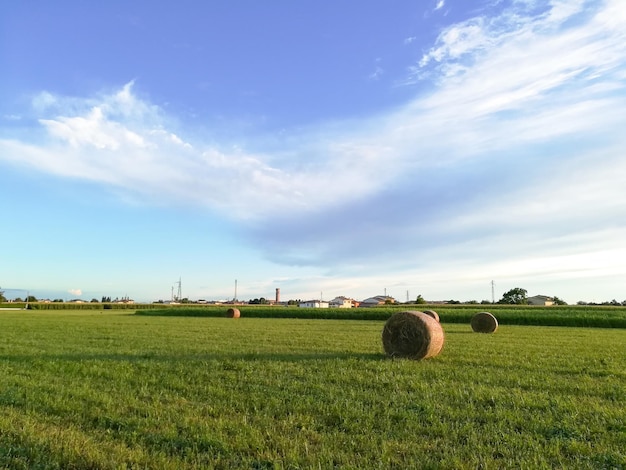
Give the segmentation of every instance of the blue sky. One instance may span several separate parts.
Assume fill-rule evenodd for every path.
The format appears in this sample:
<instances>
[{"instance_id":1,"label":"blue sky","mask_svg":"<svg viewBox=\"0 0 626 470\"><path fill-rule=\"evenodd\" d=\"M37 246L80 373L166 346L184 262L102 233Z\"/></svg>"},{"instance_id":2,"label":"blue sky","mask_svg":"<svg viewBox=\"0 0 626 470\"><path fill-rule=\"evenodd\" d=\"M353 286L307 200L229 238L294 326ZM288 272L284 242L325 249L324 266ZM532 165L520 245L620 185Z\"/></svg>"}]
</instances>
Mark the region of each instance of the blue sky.
<instances>
[{"instance_id":1,"label":"blue sky","mask_svg":"<svg viewBox=\"0 0 626 470\"><path fill-rule=\"evenodd\" d=\"M332 298L340 294L360 299L386 292L402 301L420 295L430 300L491 300L491 280L495 281L496 301L506 290L522 286L531 294L555 295L569 302L626 299L626 11L621 0L440 0L336 2L239 0L230 2L177 1L41 2L25 0L0 4L0 284L8 297L92 298L129 296L139 301L168 300L179 277L185 298L215 300L233 298L236 278L239 298L273 297L278 286L284 299Z\"/></svg>"}]
</instances>

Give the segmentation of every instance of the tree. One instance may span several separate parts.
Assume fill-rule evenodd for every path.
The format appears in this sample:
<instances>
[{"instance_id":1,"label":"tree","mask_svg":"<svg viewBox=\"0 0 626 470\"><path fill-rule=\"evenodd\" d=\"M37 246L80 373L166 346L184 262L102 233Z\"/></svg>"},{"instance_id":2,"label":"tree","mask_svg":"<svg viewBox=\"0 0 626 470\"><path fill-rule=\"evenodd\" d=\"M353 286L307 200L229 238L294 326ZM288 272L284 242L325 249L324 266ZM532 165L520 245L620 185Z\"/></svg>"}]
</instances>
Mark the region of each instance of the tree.
<instances>
[{"instance_id":1,"label":"tree","mask_svg":"<svg viewBox=\"0 0 626 470\"><path fill-rule=\"evenodd\" d=\"M4 291L0 290L0 302L6 302L7 300L5 296L4 295Z\"/></svg>"},{"instance_id":2,"label":"tree","mask_svg":"<svg viewBox=\"0 0 626 470\"><path fill-rule=\"evenodd\" d=\"M415 303L418 304L425 304L426 302L426 301L421 294L419 294L416 299Z\"/></svg>"},{"instance_id":3,"label":"tree","mask_svg":"<svg viewBox=\"0 0 626 470\"><path fill-rule=\"evenodd\" d=\"M517 287L510 290L504 293L502 299L497 303L504 304L516 304L520 305L523 304L527 304L527 290L522 288Z\"/></svg>"},{"instance_id":4,"label":"tree","mask_svg":"<svg viewBox=\"0 0 626 470\"><path fill-rule=\"evenodd\" d=\"M38 301L36 297L32 295L28 295L26 301L29 302L36 302Z\"/></svg>"},{"instance_id":5,"label":"tree","mask_svg":"<svg viewBox=\"0 0 626 470\"><path fill-rule=\"evenodd\" d=\"M556 296L553 296L553 301L555 305L569 305L565 301L561 299Z\"/></svg>"}]
</instances>

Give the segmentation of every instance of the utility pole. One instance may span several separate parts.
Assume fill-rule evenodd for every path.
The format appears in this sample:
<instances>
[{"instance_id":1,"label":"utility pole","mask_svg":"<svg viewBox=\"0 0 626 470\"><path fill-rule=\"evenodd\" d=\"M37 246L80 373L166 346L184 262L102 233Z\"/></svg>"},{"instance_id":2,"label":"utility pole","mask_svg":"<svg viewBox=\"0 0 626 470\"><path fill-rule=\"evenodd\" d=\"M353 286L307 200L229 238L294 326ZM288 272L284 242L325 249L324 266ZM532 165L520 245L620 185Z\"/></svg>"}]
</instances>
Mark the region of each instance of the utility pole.
<instances>
[{"instance_id":1,"label":"utility pole","mask_svg":"<svg viewBox=\"0 0 626 470\"><path fill-rule=\"evenodd\" d=\"M495 304L495 299L494 290L495 284L493 280L491 282L492 299L492 304Z\"/></svg>"}]
</instances>

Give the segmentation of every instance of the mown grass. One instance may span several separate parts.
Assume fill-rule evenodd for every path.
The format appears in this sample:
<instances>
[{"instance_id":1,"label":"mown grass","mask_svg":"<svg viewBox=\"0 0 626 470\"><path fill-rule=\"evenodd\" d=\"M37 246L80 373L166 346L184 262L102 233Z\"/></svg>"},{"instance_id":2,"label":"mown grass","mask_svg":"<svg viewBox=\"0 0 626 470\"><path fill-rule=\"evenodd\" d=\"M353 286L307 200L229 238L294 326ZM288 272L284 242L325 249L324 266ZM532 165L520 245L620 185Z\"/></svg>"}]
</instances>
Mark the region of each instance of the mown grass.
<instances>
[{"instance_id":1,"label":"mown grass","mask_svg":"<svg viewBox=\"0 0 626 470\"><path fill-rule=\"evenodd\" d=\"M2 312L0 320L0 468L514 468L625 468L626 462L626 334L625 330L518 326L502 326L495 335L474 334L466 324L444 324L446 343L441 355L423 362L385 359L380 338L382 321L147 317L113 312Z\"/></svg>"}]
</instances>

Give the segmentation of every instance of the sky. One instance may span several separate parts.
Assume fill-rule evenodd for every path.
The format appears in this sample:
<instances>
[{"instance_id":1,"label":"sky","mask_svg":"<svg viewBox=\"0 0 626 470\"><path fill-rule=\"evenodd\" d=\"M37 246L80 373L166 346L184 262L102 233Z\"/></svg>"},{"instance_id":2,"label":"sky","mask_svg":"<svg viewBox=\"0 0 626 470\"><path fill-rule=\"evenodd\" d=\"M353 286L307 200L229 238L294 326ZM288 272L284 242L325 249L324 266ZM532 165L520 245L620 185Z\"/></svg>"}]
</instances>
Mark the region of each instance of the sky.
<instances>
[{"instance_id":1,"label":"sky","mask_svg":"<svg viewBox=\"0 0 626 470\"><path fill-rule=\"evenodd\" d=\"M626 10L622 0L377 0L320 2L311 0L153 1L11 0L0 3L0 287L8 297L80 299L127 297L140 301L170 300L180 281L182 296L194 300L273 298L278 287L283 299L330 299L342 295L360 300L385 293L399 300L491 300L518 286L535 295L557 296L569 303L626 300Z\"/></svg>"}]
</instances>

